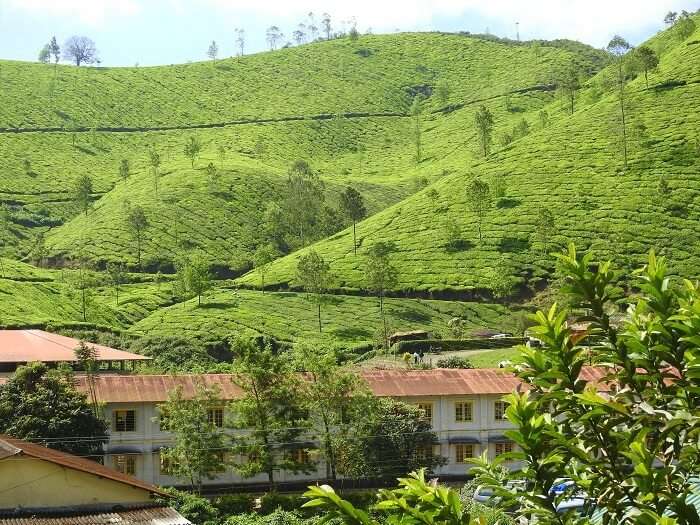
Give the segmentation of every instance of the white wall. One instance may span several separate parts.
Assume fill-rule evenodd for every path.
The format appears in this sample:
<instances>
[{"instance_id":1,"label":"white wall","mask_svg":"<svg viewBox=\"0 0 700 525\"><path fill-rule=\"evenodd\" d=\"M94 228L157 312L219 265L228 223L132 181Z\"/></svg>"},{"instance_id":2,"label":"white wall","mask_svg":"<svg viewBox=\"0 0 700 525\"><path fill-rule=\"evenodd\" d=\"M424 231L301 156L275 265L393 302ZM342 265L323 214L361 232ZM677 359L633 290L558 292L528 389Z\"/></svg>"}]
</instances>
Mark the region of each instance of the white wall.
<instances>
[{"instance_id":1,"label":"white wall","mask_svg":"<svg viewBox=\"0 0 700 525\"><path fill-rule=\"evenodd\" d=\"M504 431L514 427L508 422L495 420L494 403L501 399L501 395L483 395L479 396L428 396L401 398L402 401L413 404L424 403L433 403L432 426L441 444L435 450L448 459L448 463L437 470L437 474L450 475L463 475L470 465L455 463L455 444L449 444L450 438L468 437L480 442L474 446L474 455L478 456L487 448L491 459L495 456L495 444L489 441L489 437L502 436ZM104 410L105 416L110 423L110 428L114 428L114 410L136 410L136 428L134 432L122 432L110 431L110 438L106 447L108 453L114 449L126 447L132 449L136 455L136 477L150 483L164 486L182 484L182 481L160 472L160 459L157 451L159 447L166 446L172 442L171 434L161 431L157 420L158 412L156 403L109 403ZM264 483L268 480L265 474L245 479L238 475L229 467L228 471L220 474L214 480L206 480L205 484L221 484ZM284 472L277 473L276 478L278 482L319 479L325 477L325 466L320 463L313 474L295 474ZM471 401L473 405L472 422L455 422L455 403L459 401ZM104 464L112 467L112 458L108 455Z\"/></svg>"}]
</instances>

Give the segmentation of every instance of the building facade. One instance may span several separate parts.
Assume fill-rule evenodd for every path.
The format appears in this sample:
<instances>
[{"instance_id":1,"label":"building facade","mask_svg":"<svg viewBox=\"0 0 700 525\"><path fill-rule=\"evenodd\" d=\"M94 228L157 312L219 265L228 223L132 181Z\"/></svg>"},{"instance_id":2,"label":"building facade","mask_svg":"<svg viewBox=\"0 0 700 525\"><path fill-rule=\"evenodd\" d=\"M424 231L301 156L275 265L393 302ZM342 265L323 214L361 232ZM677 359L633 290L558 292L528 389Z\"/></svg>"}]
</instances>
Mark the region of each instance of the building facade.
<instances>
[{"instance_id":1,"label":"building facade","mask_svg":"<svg viewBox=\"0 0 700 525\"><path fill-rule=\"evenodd\" d=\"M435 472L442 477L465 476L469 467L467 459L486 452L489 458L515 450L515 445L503 434L513 426L505 419L506 405L501 398L522 385L514 375L502 369L435 369L431 370L382 370L363 372L362 376L373 393L381 397L391 397L421 407L439 440L432 453L446 457L447 463ZM110 435L106 450L105 464L150 483L165 486L182 484L182 480L171 477L159 451L172 444L172 435L160 427L158 406L168 399L168 393L180 387L185 398L194 395L198 382L218 388L222 406L209 411L211 420L222 427L227 417L226 403L241 396L242 392L225 373L177 376L141 375L100 375L95 379L96 398L103 403L105 416L110 424ZM261 484L266 482L265 475L243 479L230 468L205 483L211 485ZM281 483L297 482L324 478L326 470L324 464L320 464L309 474L278 473L277 480ZM596 369L583 369L584 378L595 382L601 375ZM229 458L234 462L244 461L244 458ZM86 389L85 383L81 382L78 387Z\"/></svg>"}]
</instances>

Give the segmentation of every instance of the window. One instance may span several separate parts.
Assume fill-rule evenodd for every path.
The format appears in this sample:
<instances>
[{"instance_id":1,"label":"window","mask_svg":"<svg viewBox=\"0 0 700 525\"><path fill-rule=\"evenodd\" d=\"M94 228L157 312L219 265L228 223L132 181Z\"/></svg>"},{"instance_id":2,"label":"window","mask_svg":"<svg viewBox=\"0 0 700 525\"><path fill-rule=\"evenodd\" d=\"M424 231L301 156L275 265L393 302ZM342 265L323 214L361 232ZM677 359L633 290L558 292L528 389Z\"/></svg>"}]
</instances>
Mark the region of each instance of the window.
<instances>
[{"instance_id":1,"label":"window","mask_svg":"<svg viewBox=\"0 0 700 525\"><path fill-rule=\"evenodd\" d=\"M415 453L415 458L417 462L421 464L430 460L433 456L433 446L417 446Z\"/></svg>"},{"instance_id":2,"label":"window","mask_svg":"<svg viewBox=\"0 0 700 525\"><path fill-rule=\"evenodd\" d=\"M113 455L113 468L119 472L125 474L132 475L136 474L136 455L125 455Z\"/></svg>"},{"instance_id":3,"label":"window","mask_svg":"<svg viewBox=\"0 0 700 525\"><path fill-rule=\"evenodd\" d=\"M209 409L207 416L208 422L219 428L223 427L224 417L224 412L223 408L216 408L214 409Z\"/></svg>"},{"instance_id":4,"label":"window","mask_svg":"<svg viewBox=\"0 0 700 525\"><path fill-rule=\"evenodd\" d=\"M135 410L116 410L114 413L114 427L115 431L120 432L131 432L135 431Z\"/></svg>"},{"instance_id":5,"label":"window","mask_svg":"<svg viewBox=\"0 0 700 525\"><path fill-rule=\"evenodd\" d=\"M455 447L455 462L460 464L465 463L467 458L471 458L474 457L474 444L456 444Z\"/></svg>"},{"instance_id":6,"label":"window","mask_svg":"<svg viewBox=\"0 0 700 525\"><path fill-rule=\"evenodd\" d=\"M432 422L433 408L433 404L431 403L418 403L417 405L418 409L422 411L425 419L428 421Z\"/></svg>"},{"instance_id":7,"label":"window","mask_svg":"<svg viewBox=\"0 0 700 525\"><path fill-rule=\"evenodd\" d=\"M291 458L295 463L302 464L306 464L310 463L310 458L308 450L303 448L299 448L291 450Z\"/></svg>"},{"instance_id":8,"label":"window","mask_svg":"<svg viewBox=\"0 0 700 525\"><path fill-rule=\"evenodd\" d=\"M509 453L513 451L513 443L511 442L502 442L500 443L496 443L495 446L495 452L496 456L499 456L506 453Z\"/></svg>"},{"instance_id":9,"label":"window","mask_svg":"<svg viewBox=\"0 0 700 525\"><path fill-rule=\"evenodd\" d=\"M455 402L455 422L468 422L472 421L472 411L473 403L470 401L463 402Z\"/></svg>"},{"instance_id":10,"label":"window","mask_svg":"<svg viewBox=\"0 0 700 525\"><path fill-rule=\"evenodd\" d=\"M494 416L496 421L502 421L506 419L505 415L507 406L507 403L503 401L496 401L494 404Z\"/></svg>"}]
</instances>

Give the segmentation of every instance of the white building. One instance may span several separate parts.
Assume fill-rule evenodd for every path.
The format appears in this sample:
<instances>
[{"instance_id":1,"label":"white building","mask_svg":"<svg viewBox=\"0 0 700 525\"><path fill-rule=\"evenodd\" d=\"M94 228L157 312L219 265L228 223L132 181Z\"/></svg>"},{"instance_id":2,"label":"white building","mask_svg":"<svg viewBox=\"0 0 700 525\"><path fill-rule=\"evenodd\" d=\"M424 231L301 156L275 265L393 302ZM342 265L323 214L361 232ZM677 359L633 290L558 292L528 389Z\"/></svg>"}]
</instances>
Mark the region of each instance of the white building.
<instances>
[{"instance_id":1,"label":"white building","mask_svg":"<svg viewBox=\"0 0 700 525\"><path fill-rule=\"evenodd\" d=\"M501 399L503 395L513 392L521 383L514 375L501 369L434 369L430 370L383 370L362 372L362 376L376 396L396 398L420 406L430 419L439 442L434 451L448 459L447 464L436 471L441 477L464 476L469 466L465 460L488 451L489 458L513 450L514 444L503 435L511 426L504 416L506 406ZM223 423L226 416L225 402L238 398L243 392L231 382L231 376L223 374L173 376L159 375L97 375L95 386L97 399L105 405L105 415L110 423L110 438L106 448L106 464L149 483L167 486L181 483L162 468L159 451L172 442L172 435L161 430L158 421L158 405L167 400L169 392L180 386L184 397L193 396L198 380L209 386L218 385L223 406L210 412L213 421ZM260 484L267 482L265 475L245 479L230 470L205 483L211 485ZM279 473L277 478L280 483L318 479L325 477L325 465L318 465L316 472L309 474ZM600 372L594 369L584 369L582 378L594 381L600 378Z\"/></svg>"}]
</instances>

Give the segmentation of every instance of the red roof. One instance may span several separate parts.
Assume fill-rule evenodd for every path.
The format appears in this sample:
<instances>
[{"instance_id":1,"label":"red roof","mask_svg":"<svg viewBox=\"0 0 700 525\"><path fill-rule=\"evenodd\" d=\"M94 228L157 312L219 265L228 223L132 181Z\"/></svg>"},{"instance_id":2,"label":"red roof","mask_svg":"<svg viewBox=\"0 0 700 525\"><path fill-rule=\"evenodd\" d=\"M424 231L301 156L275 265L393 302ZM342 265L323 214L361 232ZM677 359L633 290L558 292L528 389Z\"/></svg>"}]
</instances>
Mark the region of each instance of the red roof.
<instances>
[{"instance_id":1,"label":"red roof","mask_svg":"<svg viewBox=\"0 0 700 525\"><path fill-rule=\"evenodd\" d=\"M80 340L39 330L0 330L0 363L26 363L39 361L44 362L76 362L74 350L79 346ZM92 343L86 343L97 350L97 361L125 361L148 360L148 357Z\"/></svg>"},{"instance_id":2,"label":"red roof","mask_svg":"<svg viewBox=\"0 0 700 525\"><path fill-rule=\"evenodd\" d=\"M15 510L8 512L6 516L0 515L0 525L137 525L193 525L172 508L158 506L151 507L130 509L119 509L108 512L90 512L86 511L76 512L36 512L33 508L27 512Z\"/></svg>"},{"instance_id":3,"label":"red roof","mask_svg":"<svg viewBox=\"0 0 700 525\"><path fill-rule=\"evenodd\" d=\"M26 456L49 462L68 468L126 484L155 494L162 495L167 495L156 487L133 477L119 472L94 461L25 441L0 434L0 461L10 458Z\"/></svg>"},{"instance_id":4,"label":"red roof","mask_svg":"<svg viewBox=\"0 0 700 525\"><path fill-rule=\"evenodd\" d=\"M429 370L372 370L360 372L374 395L385 397L440 396L491 394L498 395L510 393L516 390L521 381L510 372L503 369L433 369ZM165 402L168 398L168 394L178 386L182 387L184 398L193 397L198 380L208 386L216 385L220 391L219 395L221 400L233 400L243 395L241 389L232 382L232 374L202 374L198 375L99 375L95 376L95 388L97 399L102 402L118 403L141 402ZM597 384L605 374L605 370L599 368L585 367L580 377ZM79 389L86 391L85 377L77 378Z\"/></svg>"}]
</instances>

